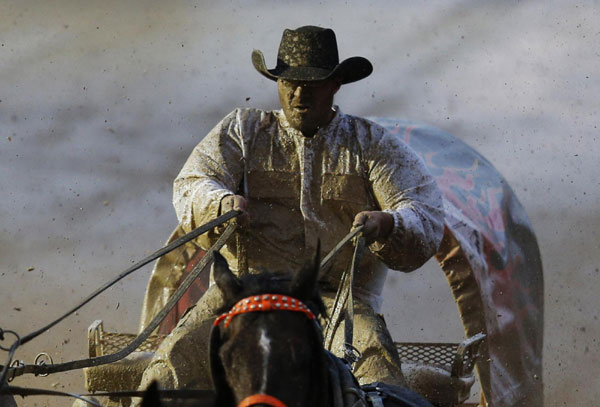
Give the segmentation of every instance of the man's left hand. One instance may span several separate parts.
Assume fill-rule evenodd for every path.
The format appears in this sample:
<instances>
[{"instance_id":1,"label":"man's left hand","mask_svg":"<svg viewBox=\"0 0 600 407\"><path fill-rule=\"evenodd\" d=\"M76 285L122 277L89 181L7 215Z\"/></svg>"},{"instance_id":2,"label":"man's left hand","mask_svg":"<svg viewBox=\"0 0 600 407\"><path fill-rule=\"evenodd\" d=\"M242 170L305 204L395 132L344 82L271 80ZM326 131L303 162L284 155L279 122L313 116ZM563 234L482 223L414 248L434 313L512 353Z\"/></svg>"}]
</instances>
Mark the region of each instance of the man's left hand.
<instances>
[{"instance_id":1,"label":"man's left hand","mask_svg":"<svg viewBox=\"0 0 600 407\"><path fill-rule=\"evenodd\" d=\"M372 243L379 238L385 238L392 232L394 225L394 219L392 215L386 212L378 211L363 211L356 215L353 222L353 227L364 226L362 233L367 245Z\"/></svg>"}]
</instances>

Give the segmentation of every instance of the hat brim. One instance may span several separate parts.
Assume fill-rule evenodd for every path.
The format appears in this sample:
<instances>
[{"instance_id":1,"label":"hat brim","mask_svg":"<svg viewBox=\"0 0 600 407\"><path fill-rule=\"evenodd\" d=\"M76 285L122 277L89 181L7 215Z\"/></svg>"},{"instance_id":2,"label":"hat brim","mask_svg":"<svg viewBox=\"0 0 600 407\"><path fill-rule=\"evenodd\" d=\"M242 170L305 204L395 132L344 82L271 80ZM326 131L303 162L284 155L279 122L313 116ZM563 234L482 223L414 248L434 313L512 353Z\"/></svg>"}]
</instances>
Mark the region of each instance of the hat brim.
<instances>
[{"instance_id":1,"label":"hat brim","mask_svg":"<svg viewBox=\"0 0 600 407\"><path fill-rule=\"evenodd\" d=\"M258 72L269 79L276 81L282 79L300 81L316 81L330 79L339 79L342 85L363 79L371 74L373 70L372 64L366 58L360 57L352 57L343 61L331 70L327 69L312 67L302 67L280 66L273 69L267 69L262 51L256 50L252 51L252 61L253 65Z\"/></svg>"}]
</instances>

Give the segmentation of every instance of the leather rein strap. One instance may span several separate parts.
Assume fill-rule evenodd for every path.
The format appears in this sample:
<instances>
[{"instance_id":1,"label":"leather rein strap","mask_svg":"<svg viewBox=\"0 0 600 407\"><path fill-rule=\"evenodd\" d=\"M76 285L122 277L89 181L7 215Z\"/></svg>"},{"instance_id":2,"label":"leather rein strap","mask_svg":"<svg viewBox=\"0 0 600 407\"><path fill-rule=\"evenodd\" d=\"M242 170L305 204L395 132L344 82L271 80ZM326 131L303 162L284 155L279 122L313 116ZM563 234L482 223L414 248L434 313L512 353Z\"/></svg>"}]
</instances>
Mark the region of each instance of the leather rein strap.
<instances>
[{"instance_id":1,"label":"leather rein strap","mask_svg":"<svg viewBox=\"0 0 600 407\"><path fill-rule=\"evenodd\" d=\"M162 309L154 317L143 331L130 343L125 347L116 353L97 357L56 364L46 365L23 365L6 369L12 378L19 376L25 373L42 374L48 374L83 368L91 367L114 362L122 359L131 353L146 340L147 337L155 330L185 292L199 275L213 260L213 253L218 250L229 240L236 228L236 224L230 224L212 247L184 280L175 292L169 299ZM234 210L227 214L234 214ZM0 381L0 388L2 384Z\"/></svg>"},{"instance_id":2,"label":"leather rein strap","mask_svg":"<svg viewBox=\"0 0 600 407\"><path fill-rule=\"evenodd\" d=\"M342 320L344 320L344 359L353 372L356 363L362 356L360 352L353 346L353 324L354 314L353 279L358 270L364 252L365 246L364 236L359 235L355 242L355 250L350 267L344 271L340 280L340 284L334 300L333 310L324 331L324 345L327 350L331 350L333 342L334 333L339 326Z\"/></svg>"}]
</instances>

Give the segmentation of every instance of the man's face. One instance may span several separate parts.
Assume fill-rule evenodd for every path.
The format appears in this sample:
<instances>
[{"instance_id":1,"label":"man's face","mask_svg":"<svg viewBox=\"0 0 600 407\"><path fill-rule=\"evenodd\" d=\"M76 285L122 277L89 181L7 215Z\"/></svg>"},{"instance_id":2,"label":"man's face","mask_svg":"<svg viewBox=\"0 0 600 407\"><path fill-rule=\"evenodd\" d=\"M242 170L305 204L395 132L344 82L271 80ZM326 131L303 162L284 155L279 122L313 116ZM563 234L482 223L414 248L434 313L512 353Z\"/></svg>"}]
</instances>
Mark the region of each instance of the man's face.
<instances>
[{"instance_id":1,"label":"man's face","mask_svg":"<svg viewBox=\"0 0 600 407\"><path fill-rule=\"evenodd\" d=\"M278 81L278 89L280 101L283 111L291 127L302 132L306 136L312 136L319 128L324 126L330 121L334 114L331 108L333 103L333 98L340 86L339 82L334 80L314 81L307 82L299 81L291 81L280 79Z\"/></svg>"}]
</instances>

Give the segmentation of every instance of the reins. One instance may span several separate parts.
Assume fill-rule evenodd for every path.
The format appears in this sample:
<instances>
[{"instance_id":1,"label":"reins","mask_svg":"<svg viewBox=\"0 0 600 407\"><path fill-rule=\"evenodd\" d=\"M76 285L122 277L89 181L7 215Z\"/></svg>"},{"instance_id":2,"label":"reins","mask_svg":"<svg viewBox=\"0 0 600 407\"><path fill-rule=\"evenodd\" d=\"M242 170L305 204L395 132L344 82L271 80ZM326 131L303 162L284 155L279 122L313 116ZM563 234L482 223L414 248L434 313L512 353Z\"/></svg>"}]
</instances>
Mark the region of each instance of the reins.
<instances>
[{"instance_id":1,"label":"reins","mask_svg":"<svg viewBox=\"0 0 600 407\"><path fill-rule=\"evenodd\" d=\"M351 230L322 261L320 266L322 272L335 255L339 253L346 244L354 239L355 241L355 248L350 268L345 270L341 277L334 301L333 310L332 314L328 320L324 330L324 348L331 351L334 333L343 319L345 320L344 359L353 371L355 363L363 356L353 345L353 334L354 302L352 290L353 286L353 279L361 262L365 246L365 241L361 234L364 226L358 226Z\"/></svg>"},{"instance_id":2,"label":"reins","mask_svg":"<svg viewBox=\"0 0 600 407\"><path fill-rule=\"evenodd\" d=\"M357 226L359 227L352 228L350 232L343 238L339 242L326 256L320 263L320 271L319 278L323 277L324 271L333 258L343 249L345 245L349 242L363 230L364 226Z\"/></svg>"},{"instance_id":3,"label":"reins","mask_svg":"<svg viewBox=\"0 0 600 407\"><path fill-rule=\"evenodd\" d=\"M353 346L353 329L354 311L353 282L354 276L357 272L365 249L365 241L363 236L359 235L356 240L351 266L345 270L341 277L339 287L334 300L333 311L324 330L324 346L326 350L331 350L334 334L343 318L344 321L344 360L353 372L356 363L362 356L356 347ZM354 236L361 232L363 227L362 226L354 230Z\"/></svg>"},{"instance_id":4,"label":"reins","mask_svg":"<svg viewBox=\"0 0 600 407\"><path fill-rule=\"evenodd\" d=\"M26 389L7 385L6 382L24 374L31 374L43 376L54 373L103 365L121 360L138 348L159 325L203 270L212 262L214 253L222 248L237 228L237 222L232 222L200 261L186 277L165 305L135 339L119 351L113 354L56 364L33 364L11 363L15 352L18 347L32 340L53 327L84 306L100 294L131 273L212 229L239 215L242 212L233 210L197 228L134 264L116 277L100 287L74 307L47 325L21 338L13 331L0 329L0 341L4 340L4 334L12 334L17 338L10 348L0 347L9 353L9 357L0 374L0 395L58 395L74 397L93 405L98 404L79 395L43 389ZM299 301L293 304L290 297L288 303L282 298L267 301L263 298L256 306L288 309L305 313L311 320L316 318L309 309ZM362 226L350 231L327 255L320 264L320 277L332 259L343 249L343 247L362 231ZM347 293L343 301L337 301L343 286L349 286L351 299L352 271L349 278L345 271L335 300L343 305L348 297ZM261 402L243 405L249 407L255 404L266 404L275 407L286 407L279 401L270 400L268 395L256 395ZM96 393L95 396L109 395L126 396L138 396L141 392L111 392L109 393ZM357 268L361 253L358 262L354 260L357 256L355 251L352 269ZM346 334L348 344L352 344L352 335ZM351 310L345 314L352 316ZM333 316L340 317L339 312ZM245 400L246 404L253 400ZM332 326L337 326L339 321ZM327 326L331 325L331 319Z\"/></svg>"},{"instance_id":5,"label":"reins","mask_svg":"<svg viewBox=\"0 0 600 407\"><path fill-rule=\"evenodd\" d=\"M37 375L42 375L95 366L114 362L124 358L136 349L158 326L200 273L209 265L213 258L212 254L224 245L236 228L235 224L231 224L186 278L161 310L141 333L127 346L114 354L51 365L41 364L10 366L15 351L17 347L28 342L54 326L79 309L117 282L138 269L201 235L217 226L222 224L239 215L242 212L233 210L197 228L143 259L123 272L118 276L102 286L69 311L48 325L21 338L14 333L17 339L10 348L8 361L2 368L2 373L0 377L0 388L4 386L7 378L11 380L18 376L29 373Z\"/></svg>"}]
</instances>

